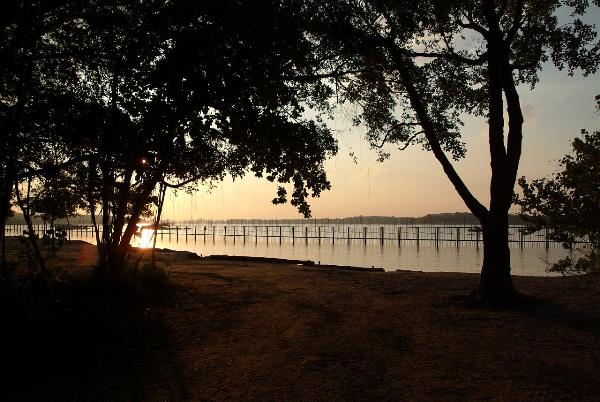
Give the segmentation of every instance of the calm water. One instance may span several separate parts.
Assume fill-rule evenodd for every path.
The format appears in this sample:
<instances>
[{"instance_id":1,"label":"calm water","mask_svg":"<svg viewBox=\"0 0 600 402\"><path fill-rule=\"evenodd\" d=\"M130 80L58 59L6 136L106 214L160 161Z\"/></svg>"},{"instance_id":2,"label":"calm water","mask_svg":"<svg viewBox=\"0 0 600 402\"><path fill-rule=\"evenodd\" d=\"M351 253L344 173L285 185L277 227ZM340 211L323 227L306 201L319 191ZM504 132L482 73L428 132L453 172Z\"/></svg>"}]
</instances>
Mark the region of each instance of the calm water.
<instances>
[{"instance_id":1,"label":"calm water","mask_svg":"<svg viewBox=\"0 0 600 402\"><path fill-rule=\"evenodd\" d=\"M239 237L235 239L215 236L214 240L210 235L204 240L202 236L186 238L180 234L178 242L173 234L169 240L168 236L158 236L157 247L189 251L204 255L225 255L254 256L314 261L318 263L367 267L381 267L388 271L399 270L412 270L430 272L480 272L483 256L483 249L476 247L475 243L465 243L458 247L453 242L440 242L439 247L430 241L421 241L419 248L414 241L401 241L400 247L397 241L386 240L383 244L376 240L356 240L336 239L333 243L330 238L305 240L303 238L294 240L283 237L280 244L279 238L263 239L248 236L245 241ZM513 244L511 249L512 274L519 275L548 276L546 269L549 262L553 262L570 253L562 248L554 246L547 250L542 243L538 245L530 245L523 248ZM134 246L147 245L151 236L151 231L147 230L141 237L135 237ZM94 243L92 235L72 233L72 239L81 239Z\"/></svg>"}]
</instances>

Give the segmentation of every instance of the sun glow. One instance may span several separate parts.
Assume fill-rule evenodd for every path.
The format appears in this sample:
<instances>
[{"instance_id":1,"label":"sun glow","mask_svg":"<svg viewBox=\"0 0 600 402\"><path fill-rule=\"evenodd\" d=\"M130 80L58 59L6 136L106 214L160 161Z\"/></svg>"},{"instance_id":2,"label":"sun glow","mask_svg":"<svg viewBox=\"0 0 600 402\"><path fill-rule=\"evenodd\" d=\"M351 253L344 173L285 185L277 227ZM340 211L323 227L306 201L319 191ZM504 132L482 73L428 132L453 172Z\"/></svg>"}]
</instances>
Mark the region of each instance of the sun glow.
<instances>
[{"instance_id":1,"label":"sun glow","mask_svg":"<svg viewBox=\"0 0 600 402\"><path fill-rule=\"evenodd\" d=\"M151 248L153 244L154 234L154 230L149 228L143 228L141 229L141 233L139 236L138 247L143 248Z\"/></svg>"}]
</instances>

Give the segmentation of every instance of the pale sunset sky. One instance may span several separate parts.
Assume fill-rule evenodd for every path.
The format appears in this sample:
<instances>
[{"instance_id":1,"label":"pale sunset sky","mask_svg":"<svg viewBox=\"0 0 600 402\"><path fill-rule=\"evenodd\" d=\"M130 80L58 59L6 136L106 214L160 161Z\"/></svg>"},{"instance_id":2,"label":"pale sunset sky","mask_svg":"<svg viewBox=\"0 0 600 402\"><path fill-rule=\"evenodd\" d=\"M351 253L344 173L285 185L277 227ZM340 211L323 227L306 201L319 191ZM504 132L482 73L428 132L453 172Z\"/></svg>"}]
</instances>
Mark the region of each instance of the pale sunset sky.
<instances>
[{"instance_id":1,"label":"pale sunset sky","mask_svg":"<svg viewBox=\"0 0 600 402\"><path fill-rule=\"evenodd\" d=\"M330 125L338 141L339 153L326 163L326 170L333 189L310 201L313 218L332 218L364 215L397 216L420 216L430 213L468 211L453 188L433 154L415 145L402 152L390 146L391 157L383 163L377 162L377 156L364 138L365 127L352 127L348 110L340 110ZM531 179L549 175L557 169L559 159L571 150L570 143L584 128L590 131L600 130L600 113L595 107L594 97L600 93L600 74L584 78L579 74L571 77L547 63L540 75L540 83L532 90L527 86L519 87L522 109L525 117L523 149L519 175ZM177 196L168 194L162 218L170 220L258 218L275 219L302 218L292 205L274 205L270 202L275 196L278 184L248 176L241 180L226 179L209 192L205 187L190 195L180 191ZM454 164L470 189L486 206L489 202L489 185L490 173L486 119L466 117L462 133L468 149L466 158ZM600 18L600 13L596 7L584 17L587 22L596 23ZM357 158L357 163L352 162L351 151Z\"/></svg>"},{"instance_id":2,"label":"pale sunset sky","mask_svg":"<svg viewBox=\"0 0 600 402\"><path fill-rule=\"evenodd\" d=\"M407 216L421 216L428 213L468 211L432 154L416 146L400 152L390 145L391 157L381 164L364 138L365 127L353 127L347 116L349 112L341 110L330 124L339 143L339 153L326 163L326 170L333 188L310 202L314 218L331 218L364 215ZM519 175L531 179L551 174L557 167L558 159L570 151L570 143L583 127L591 131L600 129L600 115L595 108L594 96L600 93L600 75L584 78L580 75L569 77L548 64L541 75L541 82L533 91L526 87L519 88L525 119L523 149ZM211 191L203 187L192 195L179 192L176 198L171 194L165 202L164 219L175 220L201 219L258 218L302 218L292 205L274 205L270 202L275 196L277 184L248 176L235 182L228 178ZM489 183L490 171L486 120L481 118L466 118L462 133L468 149L467 157L454 164L473 193L486 205L489 201ZM357 156L357 164L353 162L350 151Z\"/></svg>"}]
</instances>

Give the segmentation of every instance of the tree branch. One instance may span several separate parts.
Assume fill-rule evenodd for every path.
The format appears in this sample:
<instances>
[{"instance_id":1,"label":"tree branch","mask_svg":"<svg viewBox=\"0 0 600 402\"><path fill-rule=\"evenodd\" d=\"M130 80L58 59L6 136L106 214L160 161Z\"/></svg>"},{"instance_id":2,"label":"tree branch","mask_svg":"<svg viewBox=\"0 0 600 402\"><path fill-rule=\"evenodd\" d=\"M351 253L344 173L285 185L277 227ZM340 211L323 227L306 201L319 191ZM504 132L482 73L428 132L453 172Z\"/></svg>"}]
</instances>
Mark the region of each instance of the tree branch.
<instances>
[{"instance_id":1,"label":"tree branch","mask_svg":"<svg viewBox=\"0 0 600 402\"><path fill-rule=\"evenodd\" d=\"M522 26L523 18L523 11L524 5L523 0L516 0L515 13L512 25L505 38L505 43L509 45L513 42L519 30Z\"/></svg>"},{"instance_id":2,"label":"tree branch","mask_svg":"<svg viewBox=\"0 0 600 402\"><path fill-rule=\"evenodd\" d=\"M480 66L484 64L487 60L487 52L485 52L476 59L471 59L458 54L451 50L450 52L407 52L407 55L411 57L437 58L443 58L464 63L471 66Z\"/></svg>"},{"instance_id":3,"label":"tree branch","mask_svg":"<svg viewBox=\"0 0 600 402\"><path fill-rule=\"evenodd\" d=\"M440 163L447 176L467 206L476 217L481 220L485 220L488 214L488 210L476 199L467 187L445 154L438 139L437 134L426 107L423 100L414 84L414 80L411 74L401 51L397 49L393 41L387 42L387 47L392 57L396 68L399 73L405 87L413 109L418 117L424 133L436 158Z\"/></svg>"}]
</instances>

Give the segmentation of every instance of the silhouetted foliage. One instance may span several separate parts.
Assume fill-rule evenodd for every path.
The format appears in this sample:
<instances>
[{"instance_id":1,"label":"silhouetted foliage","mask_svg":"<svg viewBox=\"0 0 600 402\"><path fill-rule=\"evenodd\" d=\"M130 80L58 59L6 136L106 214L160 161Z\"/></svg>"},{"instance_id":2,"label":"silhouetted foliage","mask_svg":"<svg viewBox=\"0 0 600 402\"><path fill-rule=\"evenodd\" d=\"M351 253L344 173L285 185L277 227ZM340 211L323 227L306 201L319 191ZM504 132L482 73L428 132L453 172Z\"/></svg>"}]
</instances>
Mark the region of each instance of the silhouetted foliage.
<instances>
[{"instance_id":1,"label":"silhouetted foliage","mask_svg":"<svg viewBox=\"0 0 600 402\"><path fill-rule=\"evenodd\" d=\"M288 71L308 73L318 68L318 61L312 55L312 44L305 36L298 3L269 1L233 1L200 3L192 0L146 1L123 0L117 3L88 0L59 2L50 0L12 2L2 20L1 50L11 60L1 65L2 77L0 118L9 126L2 167L4 189L0 218L4 218L15 189L23 180L29 194L30 184L44 183L44 176L66 168L78 178L79 193L93 218L100 211L101 222L94 222L99 248L99 271L118 276L140 217L160 200L155 194L157 188L174 188L219 180L228 175L237 178L249 172L280 184L274 203L287 202L287 182L293 190L289 201L305 216L310 216L309 195L316 196L330 187L323 168L324 160L337 151L336 142L320 118L306 118L308 109L316 109L328 113L331 89L317 80L285 80ZM47 148L65 151L53 164L46 163Z\"/></svg>"},{"instance_id":2,"label":"silhouetted foliage","mask_svg":"<svg viewBox=\"0 0 600 402\"><path fill-rule=\"evenodd\" d=\"M516 200L521 209L523 217L532 224L531 230L537 230L541 228L549 228L549 238L562 242L566 248L572 248L575 243L583 241L590 243L576 246L584 252L584 256L575 260L567 257L553 264L549 270L565 274L595 272L600 272L600 185L600 130L592 133L582 130L580 138L575 138L572 144L572 154L564 156L560 161L561 170L550 178L534 179L529 184L523 176L518 180L524 194Z\"/></svg>"},{"instance_id":3,"label":"silhouetted foliage","mask_svg":"<svg viewBox=\"0 0 600 402\"><path fill-rule=\"evenodd\" d=\"M358 104L360 109L355 121L368 127L367 137L373 147L382 149L385 143L397 144L401 149L417 144L431 150L468 208L481 222L484 239L484 258L480 286L474 296L485 302L509 300L515 295L510 276L510 252L508 246L508 215L521 154L523 116L517 88L522 84L535 86L544 63L548 61L571 74L577 69L588 75L596 71L600 57L595 28L581 20L589 5L588 1L466 0L461 1L332 0L313 4L314 19L311 29L315 44L324 61L322 75L331 77L331 84L337 88L340 101ZM453 166L451 159L460 159L467 152L460 131L464 114L484 117L488 121L491 165L490 204L488 208L476 199ZM559 24L557 14L572 11L570 22L565 25ZM384 158L390 155L383 151L379 155ZM505 131L505 112L509 120Z\"/></svg>"}]
</instances>

